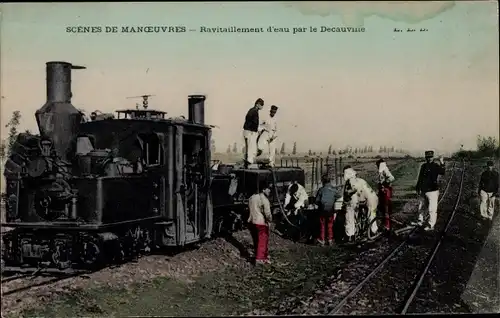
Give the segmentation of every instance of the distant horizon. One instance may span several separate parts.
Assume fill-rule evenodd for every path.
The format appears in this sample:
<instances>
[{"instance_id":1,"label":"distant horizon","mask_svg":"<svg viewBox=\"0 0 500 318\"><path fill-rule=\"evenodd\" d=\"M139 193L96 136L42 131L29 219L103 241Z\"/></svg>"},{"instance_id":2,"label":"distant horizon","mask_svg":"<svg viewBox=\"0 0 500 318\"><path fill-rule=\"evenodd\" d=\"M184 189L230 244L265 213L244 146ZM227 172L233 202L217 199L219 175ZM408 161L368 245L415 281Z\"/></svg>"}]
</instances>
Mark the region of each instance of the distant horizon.
<instances>
[{"instance_id":1,"label":"distant horizon","mask_svg":"<svg viewBox=\"0 0 500 318\"><path fill-rule=\"evenodd\" d=\"M423 153L428 150L432 150L439 154L451 154L455 152L460 150L460 146L455 150L447 150L430 148L414 149L407 149L403 147L399 147L393 146L396 149L402 149L407 153L413 156L419 153ZM372 146L374 150L372 152L368 152L368 154L384 154L388 151L380 153L379 148L384 146L389 148L393 147L392 145L374 145L364 145L355 147L351 145L346 145L338 147L333 147L332 145L332 150L334 150L338 153L339 150L344 150L349 147L353 148L362 149L366 146ZM308 154L309 150L318 153L322 152L324 156L328 154L329 144L321 148L312 149L303 150L300 148L300 144L297 143L297 154ZM29 129L25 129L20 125L18 128L18 133L29 131L33 134L37 135L39 134L38 127L36 127L36 131ZM291 154L293 146L293 141L290 145L285 143L287 154ZM243 146L243 142L236 142L238 150L241 150ZM227 151L222 151L216 146L216 153L223 154L227 153ZM468 148L464 147L463 146L462 150L476 150L476 146ZM1 138L1 142L7 142L8 136ZM234 142L225 146L226 150L228 145L233 149ZM281 148L282 142L278 142L278 150ZM490 136L496 138L500 143L500 141L498 136ZM5 122L1 121L4 126L8 120ZM21 118L23 118L23 114L21 110ZM357 154L363 155L363 153L359 153ZM482 136L485 137L491 137L489 136ZM217 142L213 137L212 139Z\"/></svg>"}]
</instances>

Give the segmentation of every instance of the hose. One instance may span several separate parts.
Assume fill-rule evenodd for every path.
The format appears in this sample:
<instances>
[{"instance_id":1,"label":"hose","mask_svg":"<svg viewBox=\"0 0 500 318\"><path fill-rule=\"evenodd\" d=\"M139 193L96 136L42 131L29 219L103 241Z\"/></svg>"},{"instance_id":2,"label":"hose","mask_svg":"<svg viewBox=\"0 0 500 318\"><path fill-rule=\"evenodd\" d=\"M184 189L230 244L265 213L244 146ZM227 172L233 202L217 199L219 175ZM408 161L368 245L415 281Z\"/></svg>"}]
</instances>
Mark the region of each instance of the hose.
<instances>
[{"instance_id":1,"label":"hose","mask_svg":"<svg viewBox=\"0 0 500 318\"><path fill-rule=\"evenodd\" d=\"M284 218L287 222L290 225L298 229L300 229L299 227L292 223L290 221L287 217L280 199L279 200L279 196L277 188L277 183L275 174L274 167L270 167L270 170L272 174L273 182L273 186L275 193L276 198L278 202L280 210Z\"/></svg>"}]
</instances>

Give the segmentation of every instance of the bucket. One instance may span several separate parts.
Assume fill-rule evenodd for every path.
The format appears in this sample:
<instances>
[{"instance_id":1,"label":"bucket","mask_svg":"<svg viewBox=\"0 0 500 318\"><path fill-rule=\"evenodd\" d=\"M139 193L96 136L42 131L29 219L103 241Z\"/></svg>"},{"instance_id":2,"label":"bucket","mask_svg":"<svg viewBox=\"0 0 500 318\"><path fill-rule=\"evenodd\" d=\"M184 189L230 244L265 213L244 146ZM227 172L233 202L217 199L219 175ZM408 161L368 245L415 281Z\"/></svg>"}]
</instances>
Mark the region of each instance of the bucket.
<instances>
[{"instance_id":1,"label":"bucket","mask_svg":"<svg viewBox=\"0 0 500 318\"><path fill-rule=\"evenodd\" d=\"M86 154L78 156L78 161L80 172L83 175L100 174L100 164L102 160L109 156L110 151L106 150L93 150Z\"/></svg>"},{"instance_id":2,"label":"bucket","mask_svg":"<svg viewBox=\"0 0 500 318\"><path fill-rule=\"evenodd\" d=\"M337 211L341 210L342 209L343 201L343 197L342 197L338 199L337 199L334 204L334 210Z\"/></svg>"}]
</instances>

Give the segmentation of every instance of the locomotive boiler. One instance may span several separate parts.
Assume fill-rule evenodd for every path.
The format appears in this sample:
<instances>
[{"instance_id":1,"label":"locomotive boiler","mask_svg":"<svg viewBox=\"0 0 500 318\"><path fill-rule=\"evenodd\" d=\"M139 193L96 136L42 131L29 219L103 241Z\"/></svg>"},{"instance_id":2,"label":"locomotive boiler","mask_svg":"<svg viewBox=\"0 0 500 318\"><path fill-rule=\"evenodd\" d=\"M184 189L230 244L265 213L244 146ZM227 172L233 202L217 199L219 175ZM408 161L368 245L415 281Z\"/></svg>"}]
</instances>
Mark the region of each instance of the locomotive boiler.
<instances>
[{"instance_id":1,"label":"locomotive boiler","mask_svg":"<svg viewBox=\"0 0 500 318\"><path fill-rule=\"evenodd\" d=\"M148 109L146 96L142 109L117 110L117 116L94 117L92 121L85 121L82 113L72 105L71 79L73 70L86 68L65 62L47 62L46 69L47 101L35 114L40 135L19 134L5 166L6 197L6 221L2 226L14 229L3 235L2 261L8 270L50 268L59 269L100 266L109 262L121 261L158 247L181 246L205 240L218 233L239 230L246 220L248 198L264 181L276 186L272 200L275 206L283 198L289 183L295 181L304 184L304 171L299 168L276 167L273 174L269 169L242 169L222 164L216 170L211 164L211 126L205 124L204 113L206 96L191 94L188 98L188 118L166 118L166 112Z\"/></svg>"}]
</instances>

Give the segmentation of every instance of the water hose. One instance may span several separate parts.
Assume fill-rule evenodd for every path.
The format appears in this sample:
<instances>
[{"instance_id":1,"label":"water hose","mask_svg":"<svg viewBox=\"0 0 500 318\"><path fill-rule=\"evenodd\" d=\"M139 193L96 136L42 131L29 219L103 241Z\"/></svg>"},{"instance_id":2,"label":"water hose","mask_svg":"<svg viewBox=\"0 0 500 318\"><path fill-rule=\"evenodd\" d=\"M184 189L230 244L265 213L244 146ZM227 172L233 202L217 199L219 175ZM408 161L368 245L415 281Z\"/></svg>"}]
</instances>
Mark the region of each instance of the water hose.
<instances>
[{"instance_id":1,"label":"water hose","mask_svg":"<svg viewBox=\"0 0 500 318\"><path fill-rule=\"evenodd\" d=\"M290 225L298 229L300 229L299 227L292 223L290 221L287 217L286 212L285 214L284 208L279 198L279 194L278 194L276 177L274 169L274 167L270 167L270 170L272 174L273 182L273 186L275 193L275 195L279 205L280 211L287 222Z\"/></svg>"}]
</instances>

